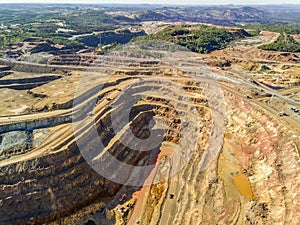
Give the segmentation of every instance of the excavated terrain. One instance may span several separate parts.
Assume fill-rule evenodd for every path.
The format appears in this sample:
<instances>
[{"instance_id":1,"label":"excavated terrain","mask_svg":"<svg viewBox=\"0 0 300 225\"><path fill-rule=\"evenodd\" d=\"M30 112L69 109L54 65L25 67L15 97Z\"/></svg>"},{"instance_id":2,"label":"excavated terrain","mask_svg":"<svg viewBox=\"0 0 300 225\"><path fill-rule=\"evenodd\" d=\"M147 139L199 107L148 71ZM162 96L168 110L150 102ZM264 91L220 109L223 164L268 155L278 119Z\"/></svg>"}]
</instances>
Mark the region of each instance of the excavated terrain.
<instances>
[{"instance_id":1,"label":"excavated terrain","mask_svg":"<svg viewBox=\"0 0 300 225\"><path fill-rule=\"evenodd\" d=\"M197 224L299 224L299 204L300 92L299 85L300 79L299 54L287 54L261 51L255 47L276 39L277 33L263 33L259 36L244 39L223 50L201 55L181 50L166 52L159 50L163 57L144 56L134 48L130 53L128 49L105 56L82 57L80 63L73 63L79 58L56 60L46 66L30 63L1 61L0 72L1 105L0 116L0 224ZM124 164L116 164L112 158L116 159ZM136 174L137 167L144 168ZM154 135L152 142L146 140ZM128 118L121 116L128 113Z\"/></svg>"}]
</instances>

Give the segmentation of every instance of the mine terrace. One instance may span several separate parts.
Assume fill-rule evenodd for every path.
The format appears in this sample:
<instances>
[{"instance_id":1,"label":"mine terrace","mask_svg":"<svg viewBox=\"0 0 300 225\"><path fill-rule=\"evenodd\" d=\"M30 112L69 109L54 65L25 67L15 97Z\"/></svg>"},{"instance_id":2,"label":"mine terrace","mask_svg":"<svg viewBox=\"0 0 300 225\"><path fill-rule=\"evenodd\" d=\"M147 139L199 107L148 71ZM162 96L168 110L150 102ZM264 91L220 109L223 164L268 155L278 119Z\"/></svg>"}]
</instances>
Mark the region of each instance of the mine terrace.
<instances>
[{"instance_id":1,"label":"mine terrace","mask_svg":"<svg viewBox=\"0 0 300 225\"><path fill-rule=\"evenodd\" d=\"M254 6L194 6L126 5L24 4L0 4L0 220L0 224L72 224L85 225L98 224L281 224L294 225L299 224L299 198L300 98L300 5ZM135 168L146 168L136 175ZM117 166L112 158L123 163ZM147 152L141 150L150 146Z\"/></svg>"}]
</instances>

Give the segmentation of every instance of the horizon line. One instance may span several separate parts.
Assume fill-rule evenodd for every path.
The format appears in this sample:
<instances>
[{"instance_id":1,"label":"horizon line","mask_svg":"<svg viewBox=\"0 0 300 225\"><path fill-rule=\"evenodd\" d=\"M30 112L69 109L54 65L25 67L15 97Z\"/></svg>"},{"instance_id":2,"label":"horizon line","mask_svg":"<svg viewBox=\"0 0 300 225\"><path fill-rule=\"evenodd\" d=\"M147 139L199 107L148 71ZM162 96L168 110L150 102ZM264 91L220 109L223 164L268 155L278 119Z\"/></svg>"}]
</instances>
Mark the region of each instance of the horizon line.
<instances>
[{"instance_id":1,"label":"horizon line","mask_svg":"<svg viewBox=\"0 0 300 225\"><path fill-rule=\"evenodd\" d=\"M206 6L212 6L212 5L216 6L220 5L235 6L270 6L277 5L275 6L282 5L300 5L300 4L296 3L279 3L259 4L254 4L248 3L250 4L245 4L221 3L204 4L190 3L173 3L175 4L169 3L160 4L156 3L117 3L119 2L111 3L91 3L71 2L69 3L55 2L9 2L11 3L5 2L7 3L0 2L0 5L10 5L25 4L29 5L31 4L50 5L58 4L61 5L142 5L151 5L155 6L155 5L159 6L170 5L178 5L183 6L187 5Z\"/></svg>"}]
</instances>

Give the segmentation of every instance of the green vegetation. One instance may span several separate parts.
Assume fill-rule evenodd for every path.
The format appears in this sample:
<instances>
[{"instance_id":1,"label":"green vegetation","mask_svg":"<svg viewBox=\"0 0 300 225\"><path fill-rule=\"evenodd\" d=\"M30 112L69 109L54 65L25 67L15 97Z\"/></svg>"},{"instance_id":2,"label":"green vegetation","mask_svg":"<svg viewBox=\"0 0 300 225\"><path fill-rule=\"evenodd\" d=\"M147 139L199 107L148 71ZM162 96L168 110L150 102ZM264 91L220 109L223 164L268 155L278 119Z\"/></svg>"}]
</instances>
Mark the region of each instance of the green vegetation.
<instances>
[{"instance_id":1,"label":"green vegetation","mask_svg":"<svg viewBox=\"0 0 300 225\"><path fill-rule=\"evenodd\" d=\"M244 28L256 30L258 32L262 31L262 30L274 32L280 33L293 34L300 34L300 24L296 24L295 22L295 24L277 25L259 24L247 24Z\"/></svg>"},{"instance_id":2,"label":"green vegetation","mask_svg":"<svg viewBox=\"0 0 300 225\"><path fill-rule=\"evenodd\" d=\"M84 44L81 43L77 41L71 40L67 38L60 36L56 34L51 35L51 33L46 33L34 32L36 33L26 32L21 29L17 29L19 30L13 30L9 32L3 32L0 36L0 49L4 49L7 45L22 42L28 38L33 37L39 37L52 42L55 44L65 45L65 48L72 49L78 49L84 47Z\"/></svg>"},{"instance_id":3,"label":"green vegetation","mask_svg":"<svg viewBox=\"0 0 300 225\"><path fill-rule=\"evenodd\" d=\"M95 54L102 55L103 55L113 50L114 49L115 49L120 46L119 44L115 42L115 43L110 44L108 45L98 44L98 46L95 51L97 53Z\"/></svg>"},{"instance_id":4,"label":"green vegetation","mask_svg":"<svg viewBox=\"0 0 300 225\"><path fill-rule=\"evenodd\" d=\"M128 30L124 29L125 30L118 30L117 32L111 31L102 32L101 34L93 35L89 35L78 38L78 42L79 41L83 43L87 46L93 47L97 47L99 43L100 44L106 45L115 43L124 44L130 42L133 38L146 35L145 32L134 32L134 33Z\"/></svg>"},{"instance_id":5,"label":"green vegetation","mask_svg":"<svg viewBox=\"0 0 300 225\"><path fill-rule=\"evenodd\" d=\"M25 39L31 36L27 33L21 30L17 30L13 32L4 32L1 34L0 35L0 49L1 49L5 46L12 43L22 42Z\"/></svg>"},{"instance_id":6,"label":"green vegetation","mask_svg":"<svg viewBox=\"0 0 300 225\"><path fill-rule=\"evenodd\" d=\"M69 38L73 36L98 31L113 30L116 23L110 16L106 14L104 10L100 9L88 9L82 8L82 12L79 8L72 6L56 6L42 7L38 5L25 5L22 11L16 10L11 6L6 6L0 9L0 25L2 24L8 28L0 29L0 50L5 48L10 44L15 44L19 42L23 42L26 38L33 37L38 37L58 44L65 45L66 48L73 49L78 49L84 47L84 44L77 41L70 40Z\"/></svg>"},{"instance_id":7,"label":"green vegetation","mask_svg":"<svg viewBox=\"0 0 300 225\"><path fill-rule=\"evenodd\" d=\"M275 51L290 52L300 52L300 43L299 43L291 36L287 34L281 34L274 43L259 46L260 49L265 50Z\"/></svg>"},{"instance_id":8,"label":"green vegetation","mask_svg":"<svg viewBox=\"0 0 300 225\"><path fill-rule=\"evenodd\" d=\"M208 53L225 47L232 41L242 37L248 36L249 34L243 30L240 30L236 32L231 32L227 29L219 28L208 26L203 25L200 29L196 30L190 30L179 27L173 28L167 28L157 33L148 36L135 39L136 40L154 40L167 41L175 43L185 47L194 52L203 53Z\"/></svg>"},{"instance_id":9,"label":"green vegetation","mask_svg":"<svg viewBox=\"0 0 300 225\"><path fill-rule=\"evenodd\" d=\"M0 50L4 50L8 49L8 45L22 42L27 38L36 37L51 41L55 44L65 45L64 49L80 49L86 46L94 48L97 48L98 44L109 45L115 43L123 44L129 42L132 38L138 37L137 40L157 40L168 41L187 48L192 51L202 53L206 53L226 47L232 41L250 35L256 35L262 30L266 30L283 33L292 34L300 34L300 28L298 11L291 11L279 8L258 10L252 7L223 8L215 7L161 7L144 6L131 8L127 7L76 5L46 5L48 6L29 4L15 5L3 4L0 9L0 26ZM235 31L207 26L201 26L200 29L192 30L191 27L181 27L169 28L147 37L139 37L146 34L143 32L132 32L133 29L126 31L119 31L124 26L137 29L141 30L140 22L149 20L174 21L187 21L200 22L230 26L235 26L242 23L247 24L241 28L250 28L249 34L243 30Z\"/></svg>"},{"instance_id":10,"label":"green vegetation","mask_svg":"<svg viewBox=\"0 0 300 225\"><path fill-rule=\"evenodd\" d=\"M49 37L51 38L47 38L47 40L51 41L55 44L64 45L66 49L79 49L84 47L84 44L81 43L77 41L71 40L61 37Z\"/></svg>"}]
</instances>

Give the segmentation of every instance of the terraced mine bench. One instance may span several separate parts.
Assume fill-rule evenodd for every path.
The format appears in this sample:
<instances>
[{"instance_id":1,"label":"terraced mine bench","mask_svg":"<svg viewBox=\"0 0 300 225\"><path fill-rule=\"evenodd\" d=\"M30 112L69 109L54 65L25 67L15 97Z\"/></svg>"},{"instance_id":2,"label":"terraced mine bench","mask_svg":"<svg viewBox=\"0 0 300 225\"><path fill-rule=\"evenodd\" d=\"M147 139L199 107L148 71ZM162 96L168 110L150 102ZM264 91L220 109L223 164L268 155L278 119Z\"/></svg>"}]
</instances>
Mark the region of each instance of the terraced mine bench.
<instances>
[{"instance_id":1,"label":"terraced mine bench","mask_svg":"<svg viewBox=\"0 0 300 225\"><path fill-rule=\"evenodd\" d=\"M247 220L254 223L251 218L258 218L260 222L285 220L288 224L297 212L293 206L297 168L290 166L297 164L296 147L299 142L288 133L271 113L266 111L256 99L244 97L243 88L253 88L253 84L246 86L248 81L229 75L201 72L201 68L198 61L174 58L179 64L173 67L158 63L129 59L119 68L114 68L106 83L96 83L79 93L64 115L53 109L43 114L33 114L34 119L25 116L22 123L19 118L5 118L0 127L8 137L10 132L18 132L24 144L27 137L20 133L40 128L53 129L43 140L42 144L32 148L27 148L25 152L10 152L10 157L0 161L1 195L0 205L5 206L5 210L0 212L1 223L43 223L86 224L89 220L99 224L133 222L171 224L205 223L209 221L229 223ZM145 140L156 132L158 140L162 140L156 147L145 141L146 147L135 140ZM220 97L204 90L217 91L215 84L220 84L224 94ZM281 207L284 202L288 211L278 215L275 207ZM224 125L223 130L212 130L221 120ZM218 114L222 104L226 105L226 119L222 113ZM215 121L213 110L222 118ZM141 172L136 168L146 166L150 166ZM205 84L200 86L195 80L197 78ZM139 151L149 146L154 147L147 151ZM111 61L112 68L117 65L117 61ZM274 184L278 193L271 192ZM208 143L216 144L219 148L215 148ZM157 121L163 121L163 129ZM137 187L129 186L136 181ZM124 168L111 159L119 161ZM124 170L128 166L134 166L129 170ZM88 72L86 82L90 82ZM122 113L129 114L124 118ZM142 185L148 182L150 186ZM73 125L69 124L71 118Z\"/></svg>"}]
</instances>

